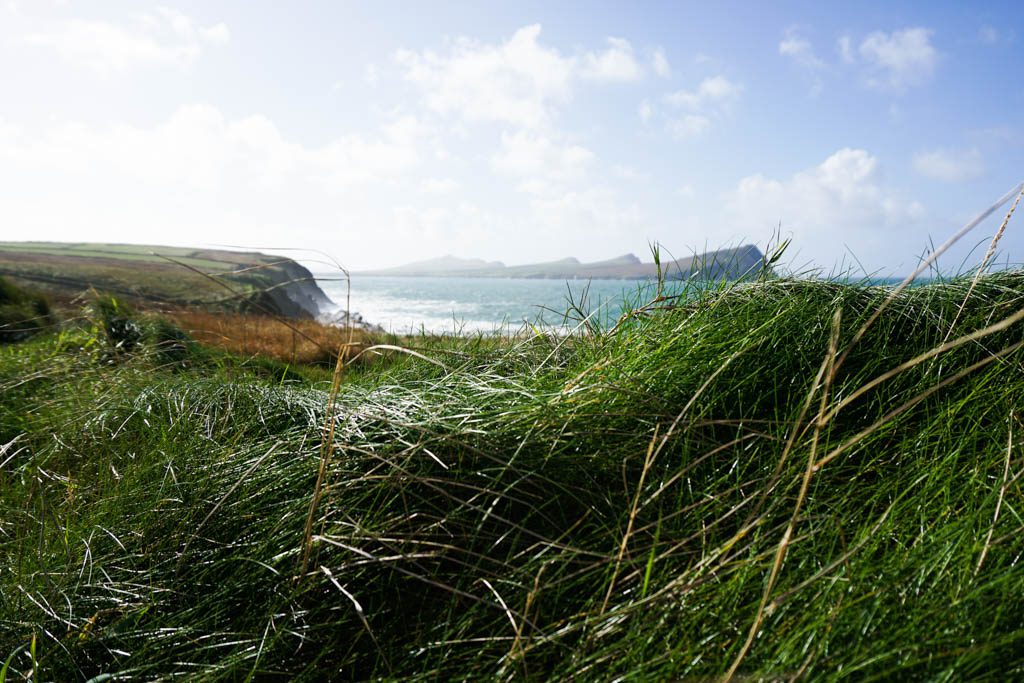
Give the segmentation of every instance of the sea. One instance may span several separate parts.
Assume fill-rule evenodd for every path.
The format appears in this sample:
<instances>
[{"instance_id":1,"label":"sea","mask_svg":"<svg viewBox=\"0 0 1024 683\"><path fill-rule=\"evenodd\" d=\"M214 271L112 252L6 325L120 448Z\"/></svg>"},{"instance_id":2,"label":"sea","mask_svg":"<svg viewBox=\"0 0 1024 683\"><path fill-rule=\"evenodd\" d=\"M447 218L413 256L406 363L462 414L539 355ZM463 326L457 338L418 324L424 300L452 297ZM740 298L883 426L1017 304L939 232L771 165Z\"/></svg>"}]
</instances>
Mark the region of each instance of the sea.
<instances>
[{"instance_id":1,"label":"sea","mask_svg":"<svg viewBox=\"0 0 1024 683\"><path fill-rule=\"evenodd\" d=\"M600 325L613 324L626 308L648 300L656 294L654 283L643 281L615 280L575 280L490 278L355 276L351 280L350 310L368 323L398 334L512 333L529 326L565 329L578 325L583 318ZM334 274L316 274L317 283L343 312L348 294L348 283Z\"/></svg>"},{"instance_id":2,"label":"sea","mask_svg":"<svg viewBox=\"0 0 1024 683\"><path fill-rule=\"evenodd\" d=\"M585 318L593 325L606 328L616 322L624 311L647 303L657 294L655 282L624 280L576 280L488 278L352 276L350 310L368 323L397 334L463 334L467 333L508 334L532 327L563 331L575 327ZM338 312L344 311L349 285L335 273L315 274L319 286L338 306ZM683 290L685 283L667 282L662 293L671 295ZM882 278L860 283L890 285L898 283L897 279Z\"/></svg>"}]
</instances>

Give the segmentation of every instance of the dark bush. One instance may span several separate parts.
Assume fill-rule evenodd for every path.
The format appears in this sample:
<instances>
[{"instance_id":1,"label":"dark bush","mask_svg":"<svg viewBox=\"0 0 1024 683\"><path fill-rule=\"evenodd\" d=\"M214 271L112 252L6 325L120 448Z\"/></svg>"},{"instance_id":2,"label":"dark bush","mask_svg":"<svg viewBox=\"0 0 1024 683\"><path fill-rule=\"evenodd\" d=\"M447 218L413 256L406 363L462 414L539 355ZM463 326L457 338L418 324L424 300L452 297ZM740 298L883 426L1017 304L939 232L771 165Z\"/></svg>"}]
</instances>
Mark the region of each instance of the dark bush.
<instances>
[{"instance_id":1,"label":"dark bush","mask_svg":"<svg viewBox=\"0 0 1024 683\"><path fill-rule=\"evenodd\" d=\"M95 299L93 306L108 342L116 351L132 352L142 339L143 333L142 328L133 316L131 309L113 296L101 295Z\"/></svg>"},{"instance_id":2,"label":"dark bush","mask_svg":"<svg viewBox=\"0 0 1024 683\"><path fill-rule=\"evenodd\" d=\"M160 359L167 363L182 363L190 358L192 347L194 343L187 333L169 321L163 318L157 318L147 323L145 331L145 340L152 345Z\"/></svg>"},{"instance_id":3,"label":"dark bush","mask_svg":"<svg viewBox=\"0 0 1024 683\"><path fill-rule=\"evenodd\" d=\"M16 342L24 339L41 330L53 325L54 321L49 303L43 295L22 289L0 277L0 343Z\"/></svg>"}]
</instances>

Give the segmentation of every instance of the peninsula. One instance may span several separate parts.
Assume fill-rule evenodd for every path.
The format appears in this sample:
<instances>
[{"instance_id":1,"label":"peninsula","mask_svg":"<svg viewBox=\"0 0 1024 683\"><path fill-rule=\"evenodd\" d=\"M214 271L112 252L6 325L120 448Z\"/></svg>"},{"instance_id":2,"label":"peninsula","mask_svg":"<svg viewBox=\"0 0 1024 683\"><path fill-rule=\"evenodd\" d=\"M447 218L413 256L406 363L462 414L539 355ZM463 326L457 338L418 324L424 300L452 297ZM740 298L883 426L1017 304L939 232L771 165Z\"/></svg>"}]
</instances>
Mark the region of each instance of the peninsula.
<instances>
[{"instance_id":1,"label":"peninsula","mask_svg":"<svg viewBox=\"0 0 1024 683\"><path fill-rule=\"evenodd\" d=\"M415 262L392 268L359 272L355 275L426 277L528 278L533 279L593 279L638 280L654 279L658 277L658 265L652 262L644 262L632 253L603 261L584 263L572 257L550 262L513 266L508 266L499 261L485 261L481 259L466 259L448 255L438 258ZM739 247L712 251L674 260L663 261L660 265L662 275L667 279L743 279L756 274L763 266L764 260L761 251L754 245L744 245Z\"/></svg>"}]
</instances>

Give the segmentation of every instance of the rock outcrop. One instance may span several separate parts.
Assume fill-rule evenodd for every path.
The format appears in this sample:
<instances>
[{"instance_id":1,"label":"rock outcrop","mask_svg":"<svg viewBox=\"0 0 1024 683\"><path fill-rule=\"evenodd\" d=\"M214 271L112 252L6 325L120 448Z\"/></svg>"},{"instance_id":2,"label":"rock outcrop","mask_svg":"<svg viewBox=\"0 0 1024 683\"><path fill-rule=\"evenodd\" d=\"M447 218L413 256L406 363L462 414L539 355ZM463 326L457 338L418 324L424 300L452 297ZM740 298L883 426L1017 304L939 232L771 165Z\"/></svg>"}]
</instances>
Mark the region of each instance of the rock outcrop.
<instances>
[{"instance_id":1,"label":"rock outcrop","mask_svg":"<svg viewBox=\"0 0 1024 683\"><path fill-rule=\"evenodd\" d=\"M289 258L274 261L258 271L267 281L265 285L257 288L246 303L248 307L291 318L318 319L337 307L317 284L313 275L307 268Z\"/></svg>"}]
</instances>

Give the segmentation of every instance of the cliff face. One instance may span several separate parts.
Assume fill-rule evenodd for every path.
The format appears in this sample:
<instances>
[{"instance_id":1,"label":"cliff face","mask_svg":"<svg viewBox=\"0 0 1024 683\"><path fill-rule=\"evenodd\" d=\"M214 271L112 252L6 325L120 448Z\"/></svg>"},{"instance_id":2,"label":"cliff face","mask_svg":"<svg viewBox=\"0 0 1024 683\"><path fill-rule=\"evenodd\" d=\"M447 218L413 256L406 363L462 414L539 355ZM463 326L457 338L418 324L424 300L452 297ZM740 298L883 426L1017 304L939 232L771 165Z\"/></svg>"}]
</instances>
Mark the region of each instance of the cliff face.
<instances>
[{"instance_id":1,"label":"cliff face","mask_svg":"<svg viewBox=\"0 0 1024 683\"><path fill-rule=\"evenodd\" d=\"M311 271L295 261L284 259L275 262L264 271L270 281L268 286L256 292L254 302L265 308L269 308L276 314L291 318L315 319L325 315L337 307L316 283Z\"/></svg>"}]
</instances>

